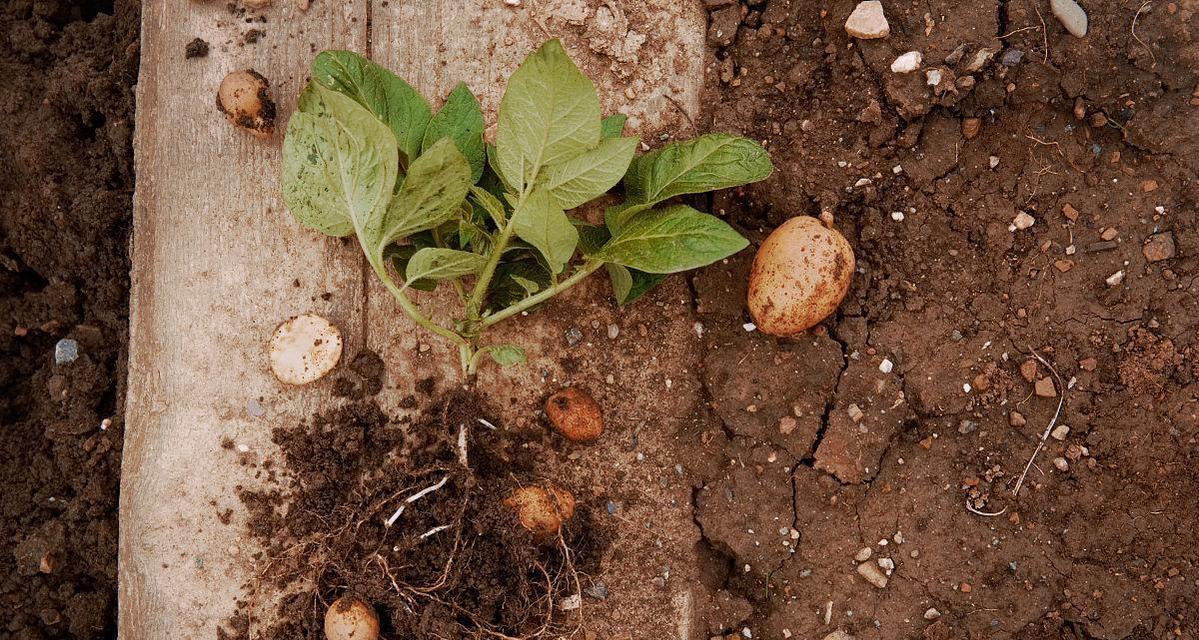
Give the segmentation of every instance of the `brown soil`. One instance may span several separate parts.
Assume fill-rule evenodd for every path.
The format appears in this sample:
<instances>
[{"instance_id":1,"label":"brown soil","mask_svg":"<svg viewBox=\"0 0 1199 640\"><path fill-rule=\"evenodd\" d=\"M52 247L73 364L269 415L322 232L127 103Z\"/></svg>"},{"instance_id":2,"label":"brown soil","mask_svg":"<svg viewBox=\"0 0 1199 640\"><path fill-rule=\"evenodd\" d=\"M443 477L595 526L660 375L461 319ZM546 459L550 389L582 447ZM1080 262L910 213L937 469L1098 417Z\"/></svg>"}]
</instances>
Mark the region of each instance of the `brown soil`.
<instances>
[{"instance_id":1,"label":"brown soil","mask_svg":"<svg viewBox=\"0 0 1199 640\"><path fill-rule=\"evenodd\" d=\"M842 27L855 2L819 4L772 0L714 9L710 39L727 43L711 60L712 129L738 131L765 141L779 170L769 181L716 201L758 239L789 216L831 211L860 262L852 290L837 315L808 337L783 342L743 330L742 298L748 255L694 277L707 348L704 377L714 411L730 440L709 453L745 463L702 480L696 488L696 519L721 563L731 568L714 587L747 602L742 615L714 617L708 633L818 639L840 628L859 638L1160 638L1193 636L1199 585L1192 531L1199 525L1195 353L1199 100L1195 3L1154 3L1131 25L1141 3L1085 3L1092 30L1086 41L1068 36L1046 6L1022 0L985 4L884 4L893 34L876 41L852 41ZM853 556L866 547L896 566L884 589L858 575ZM1017 496L1011 492L1063 396L1060 439L1050 436ZM890 72L891 60L910 49L924 52L924 69L908 76ZM994 60L973 74L964 67L983 45L998 50ZM935 68L958 82L941 92L927 85L924 71ZM1008 230L1020 210L1037 219L1031 229ZM1045 366L1030 360L1034 349L1057 370L1061 384ZM1034 382L1057 396L1034 395Z\"/></svg>"},{"instance_id":2,"label":"brown soil","mask_svg":"<svg viewBox=\"0 0 1199 640\"><path fill-rule=\"evenodd\" d=\"M0 606L4 611L0 636L25 639L114 637L116 625L117 490L122 446L122 407L128 300L127 249L133 180L130 138L133 126L132 86L138 69L138 2L86 2L14 0L0 8L0 66L5 76L0 102L5 124L0 129L0 356L0 547ZM55 365L55 343L64 337L78 341L78 360Z\"/></svg>"},{"instance_id":3,"label":"brown soil","mask_svg":"<svg viewBox=\"0 0 1199 640\"><path fill-rule=\"evenodd\" d=\"M581 501L558 535L537 535L519 526L516 513L504 500L517 486L555 486L536 474L537 465L526 443L504 431L474 428L489 415L485 402L460 390L440 395L431 379L417 385L426 397L409 397L400 404L425 407L419 420L389 418L371 396L383 387L382 360L365 351L335 383L351 401L304 424L275 430L272 438L282 451L280 476L269 462L262 469L279 487L265 492L240 490L240 498L249 512L249 532L263 549L257 582L245 585L247 596L217 635L220 638L321 639L324 614L334 600L355 593L376 609L383 633L400 637L557 637L572 630L554 611L564 598L586 586L580 577L594 567L603 550L607 535L593 516L594 505ZM278 593L291 593L270 612L258 603Z\"/></svg>"}]
</instances>

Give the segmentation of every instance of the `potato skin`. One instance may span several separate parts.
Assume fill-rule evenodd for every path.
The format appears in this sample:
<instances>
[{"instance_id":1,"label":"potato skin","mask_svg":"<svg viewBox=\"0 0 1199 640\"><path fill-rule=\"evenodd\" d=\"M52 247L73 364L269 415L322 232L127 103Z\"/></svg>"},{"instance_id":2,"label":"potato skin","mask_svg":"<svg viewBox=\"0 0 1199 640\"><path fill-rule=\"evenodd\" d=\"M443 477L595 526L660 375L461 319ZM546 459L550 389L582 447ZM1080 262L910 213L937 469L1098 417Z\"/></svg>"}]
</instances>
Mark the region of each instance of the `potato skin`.
<instances>
[{"instance_id":1,"label":"potato skin","mask_svg":"<svg viewBox=\"0 0 1199 640\"><path fill-rule=\"evenodd\" d=\"M222 81L217 92L217 107L231 123L260 138L268 138L273 134L276 115L276 107L269 93L269 82L265 77L252 69L231 72Z\"/></svg>"},{"instance_id":2,"label":"potato skin","mask_svg":"<svg viewBox=\"0 0 1199 640\"><path fill-rule=\"evenodd\" d=\"M546 414L553 427L566 438L571 441L580 443L591 442L599 438L604 430L602 410L592 396L582 389L571 387L559 391L548 398L545 407Z\"/></svg>"},{"instance_id":3,"label":"potato skin","mask_svg":"<svg viewBox=\"0 0 1199 640\"><path fill-rule=\"evenodd\" d=\"M327 611L324 620L324 633L327 640L377 640L379 633L379 622L376 614L372 607L360 598L351 594L341 597L332 604Z\"/></svg>"},{"instance_id":4,"label":"potato skin","mask_svg":"<svg viewBox=\"0 0 1199 640\"><path fill-rule=\"evenodd\" d=\"M794 336L817 324L834 312L848 291L856 267L852 248L841 234L809 216L798 216L783 222L759 247L751 269L747 301L750 313L759 330L771 335L783 337Z\"/></svg>"},{"instance_id":5,"label":"potato skin","mask_svg":"<svg viewBox=\"0 0 1199 640\"><path fill-rule=\"evenodd\" d=\"M521 525L540 539L556 536L562 524L573 517L576 503L574 496L570 492L547 483L545 486L536 486L518 487L504 500L504 504L514 509Z\"/></svg>"}]
</instances>

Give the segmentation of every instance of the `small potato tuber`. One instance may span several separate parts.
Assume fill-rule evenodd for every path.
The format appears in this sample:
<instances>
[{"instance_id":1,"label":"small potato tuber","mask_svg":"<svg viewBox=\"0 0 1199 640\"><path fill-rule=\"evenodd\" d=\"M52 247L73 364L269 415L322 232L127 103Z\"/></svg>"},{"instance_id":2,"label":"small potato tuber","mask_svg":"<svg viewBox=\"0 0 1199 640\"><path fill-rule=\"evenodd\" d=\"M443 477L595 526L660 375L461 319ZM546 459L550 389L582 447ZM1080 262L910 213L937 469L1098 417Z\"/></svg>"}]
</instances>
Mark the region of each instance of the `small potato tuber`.
<instances>
[{"instance_id":1,"label":"small potato tuber","mask_svg":"<svg viewBox=\"0 0 1199 640\"><path fill-rule=\"evenodd\" d=\"M520 524L539 538L547 538L557 535L562 524L573 517L576 502L574 496L568 491L548 484L543 487L539 486L519 487L513 491L503 503L516 511Z\"/></svg>"},{"instance_id":2,"label":"small potato tuber","mask_svg":"<svg viewBox=\"0 0 1199 640\"><path fill-rule=\"evenodd\" d=\"M596 440L603 432L604 426L601 408L591 395L580 389L572 387L561 390L550 396L545 405L545 411L553 427L571 442L590 442Z\"/></svg>"},{"instance_id":3,"label":"small potato tuber","mask_svg":"<svg viewBox=\"0 0 1199 640\"><path fill-rule=\"evenodd\" d=\"M372 607L361 599L353 595L346 595L335 601L327 610L324 620L324 633L327 640L377 640L379 633L380 625L376 614Z\"/></svg>"},{"instance_id":4,"label":"small potato tuber","mask_svg":"<svg viewBox=\"0 0 1199 640\"><path fill-rule=\"evenodd\" d=\"M306 314L289 319L278 326L271 339L269 349L270 366L277 379L286 384L299 385L310 383L323 377L337 365L342 352L342 340L339 330L324 318L313 314Z\"/></svg>"},{"instance_id":5,"label":"small potato tuber","mask_svg":"<svg viewBox=\"0 0 1199 640\"><path fill-rule=\"evenodd\" d=\"M232 72L223 79L218 89L217 100L218 109L224 114L231 123L260 138L268 138L273 134L276 115L276 107L269 93L269 83L267 79L252 69Z\"/></svg>"},{"instance_id":6,"label":"small potato tuber","mask_svg":"<svg viewBox=\"0 0 1199 640\"><path fill-rule=\"evenodd\" d=\"M748 293L748 308L759 330L772 335L784 337L796 335L815 325L834 312L848 291L855 267L853 250L843 236L834 229L809 216L798 216L784 222L762 243L755 256L751 270Z\"/></svg>"}]
</instances>

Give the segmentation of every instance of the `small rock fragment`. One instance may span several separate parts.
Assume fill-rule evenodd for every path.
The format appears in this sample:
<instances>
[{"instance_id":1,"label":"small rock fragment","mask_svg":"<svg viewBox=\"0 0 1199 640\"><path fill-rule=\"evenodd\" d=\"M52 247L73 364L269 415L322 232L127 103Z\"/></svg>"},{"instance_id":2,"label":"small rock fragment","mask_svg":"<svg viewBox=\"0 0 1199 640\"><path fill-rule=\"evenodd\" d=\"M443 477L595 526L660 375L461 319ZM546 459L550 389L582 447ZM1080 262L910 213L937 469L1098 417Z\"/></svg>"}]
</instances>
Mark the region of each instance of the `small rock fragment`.
<instances>
[{"instance_id":1,"label":"small rock fragment","mask_svg":"<svg viewBox=\"0 0 1199 640\"><path fill-rule=\"evenodd\" d=\"M1023 427L1026 423L1026 419L1020 412L1016 411L1012 411L1009 415L1009 422L1010 426L1017 427Z\"/></svg>"},{"instance_id":2,"label":"small rock fragment","mask_svg":"<svg viewBox=\"0 0 1199 640\"><path fill-rule=\"evenodd\" d=\"M881 589L886 587L888 583L888 578L876 564L867 561L858 565L857 572L866 580L877 588Z\"/></svg>"},{"instance_id":3,"label":"small rock fragment","mask_svg":"<svg viewBox=\"0 0 1199 640\"><path fill-rule=\"evenodd\" d=\"M965 69L969 73L977 72L983 68L986 64L997 52L997 50L988 48L982 48L977 51Z\"/></svg>"},{"instance_id":4,"label":"small rock fragment","mask_svg":"<svg viewBox=\"0 0 1199 640\"><path fill-rule=\"evenodd\" d=\"M56 343L54 355L56 364L60 365L74 362L78 357L78 343L74 340L69 338L65 338L60 340Z\"/></svg>"},{"instance_id":5,"label":"small rock fragment","mask_svg":"<svg viewBox=\"0 0 1199 640\"><path fill-rule=\"evenodd\" d=\"M935 608L929 608L923 615L924 619L929 620L934 620L940 617L941 613Z\"/></svg>"},{"instance_id":6,"label":"small rock fragment","mask_svg":"<svg viewBox=\"0 0 1199 640\"><path fill-rule=\"evenodd\" d=\"M1148 262L1157 262L1167 260L1176 256L1176 245L1173 233L1168 231L1151 235L1142 247L1142 253Z\"/></svg>"},{"instance_id":7,"label":"small rock fragment","mask_svg":"<svg viewBox=\"0 0 1199 640\"><path fill-rule=\"evenodd\" d=\"M1052 430L1051 435L1053 438L1059 441L1064 441L1070 432L1070 428L1066 425L1059 425Z\"/></svg>"},{"instance_id":8,"label":"small rock fragment","mask_svg":"<svg viewBox=\"0 0 1199 640\"><path fill-rule=\"evenodd\" d=\"M1065 458L1061 457L1057 457L1052 460L1054 466L1059 470L1064 472L1069 470L1069 463Z\"/></svg>"},{"instance_id":9,"label":"small rock fragment","mask_svg":"<svg viewBox=\"0 0 1199 640\"><path fill-rule=\"evenodd\" d=\"M893 73L909 73L919 69L923 59L922 53L918 51L910 51L897 57L892 63L890 68Z\"/></svg>"},{"instance_id":10,"label":"small rock fragment","mask_svg":"<svg viewBox=\"0 0 1199 640\"><path fill-rule=\"evenodd\" d=\"M1021 61L1023 57L1023 51L1016 49L1007 49L1001 57L1001 64L1010 67L1018 65Z\"/></svg>"},{"instance_id":11,"label":"small rock fragment","mask_svg":"<svg viewBox=\"0 0 1199 640\"><path fill-rule=\"evenodd\" d=\"M1012 224L1015 230L1024 230L1033 226L1036 222L1034 217L1023 211L1021 211L1014 217Z\"/></svg>"},{"instance_id":12,"label":"small rock fragment","mask_svg":"<svg viewBox=\"0 0 1199 640\"><path fill-rule=\"evenodd\" d=\"M863 547L854 555L854 560L858 562L864 562L867 560L869 560L873 552L871 547Z\"/></svg>"},{"instance_id":13,"label":"small rock fragment","mask_svg":"<svg viewBox=\"0 0 1199 640\"><path fill-rule=\"evenodd\" d=\"M1021 363L1019 370L1022 377L1028 382L1034 382L1036 378L1038 369L1037 362L1033 359L1027 359Z\"/></svg>"},{"instance_id":14,"label":"small rock fragment","mask_svg":"<svg viewBox=\"0 0 1199 640\"><path fill-rule=\"evenodd\" d=\"M1050 5L1052 12L1059 20L1069 33L1076 37L1081 38L1085 37L1088 31L1088 16L1079 4L1073 0L1050 0Z\"/></svg>"},{"instance_id":15,"label":"small rock fragment","mask_svg":"<svg viewBox=\"0 0 1199 640\"><path fill-rule=\"evenodd\" d=\"M963 118L961 125L962 134L968 140L976 137L981 129L981 119L976 117Z\"/></svg>"},{"instance_id":16,"label":"small rock fragment","mask_svg":"<svg viewBox=\"0 0 1199 640\"><path fill-rule=\"evenodd\" d=\"M1034 388L1035 394L1040 397L1044 397L1049 398L1056 397L1057 393L1052 379L1048 377L1044 377L1036 381Z\"/></svg>"},{"instance_id":17,"label":"small rock fragment","mask_svg":"<svg viewBox=\"0 0 1199 640\"><path fill-rule=\"evenodd\" d=\"M1110 287L1114 287L1121 284L1125 276L1125 270L1120 270L1114 273L1105 280L1106 284Z\"/></svg>"},{"instance_id":18,"label":"small rock fragment","mask_svg":"<svg viewBox=\"0 0 1199 640\"><path fill-rule=\"evenodd\" d=\"M887 37L890 33L889 24L884 14L882 3L878 0L866 0L858 4L845 23L845 30L850 36L861 39L875 39Z\"/></svg>"}]
</instances>

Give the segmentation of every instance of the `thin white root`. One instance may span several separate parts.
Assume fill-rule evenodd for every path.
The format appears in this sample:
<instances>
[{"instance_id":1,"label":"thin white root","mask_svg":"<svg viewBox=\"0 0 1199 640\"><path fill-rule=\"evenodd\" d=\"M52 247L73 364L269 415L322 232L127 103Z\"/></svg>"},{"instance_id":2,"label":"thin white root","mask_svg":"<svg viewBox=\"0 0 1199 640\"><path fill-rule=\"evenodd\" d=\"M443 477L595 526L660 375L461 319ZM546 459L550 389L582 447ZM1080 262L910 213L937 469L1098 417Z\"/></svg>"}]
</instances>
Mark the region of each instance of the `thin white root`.
<instances>
[{"instance_id":1,"label":"thin white root","mask_svg":"<svg viewBox=\"0 0 1199 640\"><path fill-rule=\"evenodd\" d=\"M433 528L420 535L420 539L426 539L434 535L439 532L447 529L451 527L451 525L442 525Z\"/></svg>"},{"instance_id":2,"label":"thin white root","mask_svg":"<svg viewBox=\"0 0 1199 640\"><path fill-rule=\"evenodd\" d=\"M1006 506L1001 510L997 512L985 512L974 508L971 505L967 497L965 504L965 508L970 512L977 515L987 517L996 517L1001 515L1007 511L1007 507Z\"/></svg>"},{"instance_id":3,"label":"thin white root","mask_svg":"<svg viewBox=\"0 0 1199 640\"><path fill-rule=\"evenodd\" d=\"M450 477L447 475L437 483L426 488L408 497L405 501L392 515L385 523L387 527L392 526L396 520L400 517L408 505L433 492L438 490L444 486Z\"/></svg>"},{"instance_id":4,"label":"thin white root","mask_svg":"<svg viewBox=\"0 0 1199 640\"><path fill-rule=\"evenodd\" d=\"M1134 16L1131 27L1131 36L1148 52L1151 57L1151 61L1155 66L1156 62L1155 55L1150 47L1138 36L1137 36L1135 28L1140 15L1150 4L1150 0L1145 0Z\"/></svg>"},{"instance_id":5,"label":"thin white root","mask_svg":"<svg viewBox=\"0 0 1199 640\"><path fill-rule=\"evenodd\" d=\"M1056 412L1044 431L1037 446L1029 459L1012 492L1013 495L1017 495L1025 479L1037 456L1046 443L1060 415L1064 404L1066 389L1062 382L1060 375L1052 365L1034 350L1030 347L1026 347L1033 357L1048 368L1055 378L1059 391L1059 402Z\"/></svg>"},{"instance_id":6,"label":"thin white root","mask_svg":"<svg viewBox=\"0 0 1199 640\"><path fill-rule=\"evenodd\" d=\"M460 465L465 468L469 468L468 459L467 442L465 425L460 425L459 428L457 440L458 458Z\"/></svg>"},{"instance_id":7,"label":"thin white root","mask_svg":"<svg viewBox=\"0 0 1199 640\"><path fill-rule=\"evenodd\" d=\"M478 422L487 428L491 430L497 430L497 428L494 424L487 420L482 418L477 418Z\"/></svg>"}]
</instances>

